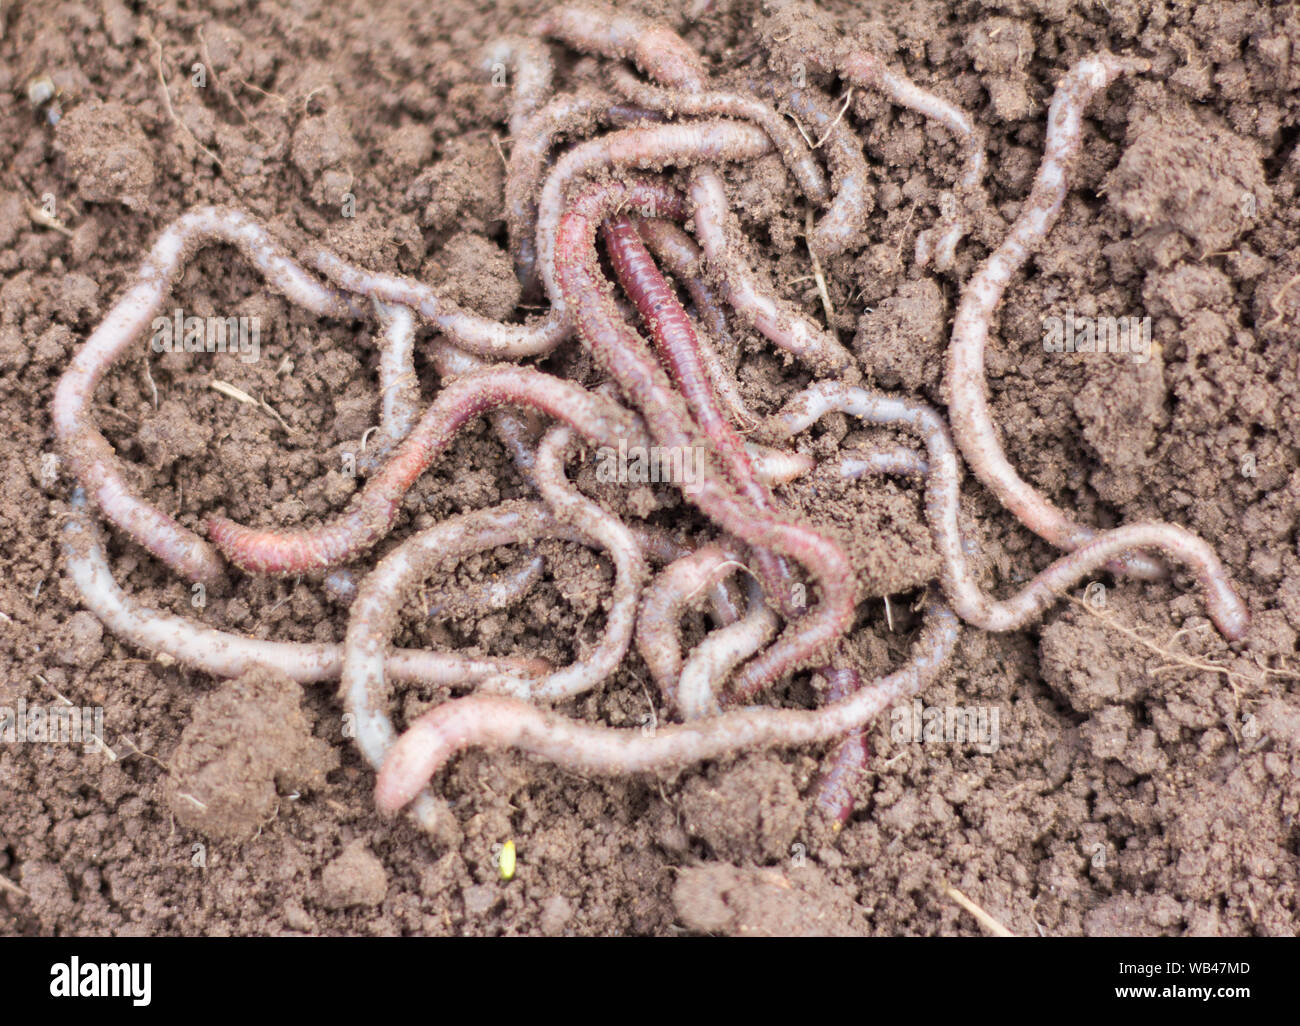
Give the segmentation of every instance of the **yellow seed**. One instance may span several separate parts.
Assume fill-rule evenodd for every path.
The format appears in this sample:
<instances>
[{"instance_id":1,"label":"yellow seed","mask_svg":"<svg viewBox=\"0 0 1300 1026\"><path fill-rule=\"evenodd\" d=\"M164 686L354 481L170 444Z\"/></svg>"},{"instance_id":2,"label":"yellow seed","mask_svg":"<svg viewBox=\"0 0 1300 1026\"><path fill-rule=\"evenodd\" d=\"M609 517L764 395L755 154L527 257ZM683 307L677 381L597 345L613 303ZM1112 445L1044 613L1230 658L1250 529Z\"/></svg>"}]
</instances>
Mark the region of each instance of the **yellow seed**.
<instances>
[{"instance_id":1,"label":"yellow seed","mask_svg":"<svg viewBox=\"0 0 1300 1026\"><path fill-rule=\"evenodd\" d=\"M498 862L499 873L502 881L508 881L513 878L516 868L516 848L513 840L509 840L503 845Z\"/></svg>"}]
</instances>

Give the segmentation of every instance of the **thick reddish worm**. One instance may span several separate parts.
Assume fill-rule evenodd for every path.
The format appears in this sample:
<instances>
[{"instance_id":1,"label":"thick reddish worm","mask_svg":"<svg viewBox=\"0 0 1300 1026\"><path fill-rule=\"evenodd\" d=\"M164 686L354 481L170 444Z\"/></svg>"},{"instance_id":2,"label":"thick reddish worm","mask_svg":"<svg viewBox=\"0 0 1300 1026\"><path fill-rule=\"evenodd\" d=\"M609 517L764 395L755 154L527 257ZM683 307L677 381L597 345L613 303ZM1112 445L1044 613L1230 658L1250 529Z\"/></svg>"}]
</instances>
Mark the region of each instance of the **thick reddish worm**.
<instances>
[{"instance_id":1,"label":"thick reddish worm","mask_svg":"<svg viewBox=\"0 0 1300 1026\"><path fill-rule=\"evenodd\" d=\"M693 419L718 455L723 473L737 492L757 509L771 513L775 508L768 490L756 478L743 442L721 411L704 364L701 344L691 321L649 253L628 216L616 213L605 220L601 230L614 271L640 314L671 377L680 392ZM786 599L792 594L793 580L789 567L767 550L756 550L753 555L770 594Z\"/></svg>"},{"instance_id":2,"label":"thick reddish worm","mask_svg":"<svg viewBox=\"0 0 1300 1026\"><path fill-rule=\"evenodd\" d=\"M1128 551L1149 547L1161 549L1193 570L1204 593L1208 613L1221 633L1230 640L1241 640L1248 631L1250 616L1217 556L1204 541L1180 527L1163 523L1134 524L1098 533L1092 539L1044 569L1018 593L1001 601L982 591L968 567L958 524L959 471L956 452L943 418L925 403L882 395L832 382L819 382L795 398L774 417L773 433L796 434L833 409L877 425L900 427L917 436L927 448L929 468L926 492L927 514L943 566L943 589L955 612L965 620L988 631L1016 630L1032 622L1064 592Z\"/></svg>"},{"instance_id":3,"label":"thick reddish worm","mask_svg":"<svg viewBox=\"0 0 1300 1026\"><path fill-rule=\"evenodd\" d=\"M358 319L366 313L362 305L316 280L286 254L263 227L243 212L224 207L198 207L181 216L161 233L138 272L136 281L117 301L85 343L80 346L56 387L52 410L55 434L67 467L105 517L180 575L216 588L224 582L224 565L218 553L204 540L137 495L123 472L123 464L90 418L88 410L96 387L110 366L143 337L189 260L199 249L217 242L233 245L260 272L269 285L295 304L325 318Z\"/></svg>"},{"instance_id":4,"label":"thick reddish worm","mask_svg":"<svg viewBox=\"0 0 1300 1026\"><path fill-rule=\"evenodd\" d=\"M684 286L691 299L696 318L702 329L697 332L701 358L718 402L722 404L733 423L743 428L750 428L760 420L748 407L741 395L735 379L736 347L720 299L706 277L702 262L702 252L692 237L675 223L663 219L638 217L634 219L638 233L659 262ZM720 347L725 347L729 354L725 362Z\"/></svg>"},{"instance_id":5,"label":"thick reddish worm","mask_svg":"<svg viewBox=\"0 0 1300 1026\"><path fill-rule=\"evenodd\" d=\"M483 413L507 405L534 408L575 428L580 434L601 444L617 447L619 440L637 438L640 433L633 414L570 382L524 367L498 366L456 379L446 386L380 472L370 478L354 500L349 511L320 528L289 531L259 530L240 525L224 517L212 516L205 521L209 536L233 564L253 573L294 574L334 567L351 561L388 533L400 509L402 498L427 467L443 453L461 427Z\"/></svg>"},{"instance_id":6,"label":"thick reddish worm","mask_svg":"<svg viewBox=\"0 0 1300 1026\"><path fill-rule=\"evenodd\" d=\"M1060 211L1067 189L1066 168L1080 145L1082 116L1090 99L1122 73L1146 69L1149 62L1102 53L1079 62L1061 79L1049 109L1045 152L1030 193L1007 237L964 287L955 315L948 355L947 384L950 396L949 418L956 441L973 472L1024 525L1060 549L1071 551L1088 544L1098 532L1075 521L1023 480L1007 460L991 418L986 393L984 357L993 314L1009 282L1050 230ZM1164 575L1164 566L1139 552L1120 559L1114 569L1146 580Z\"/></svg>"},{"instance_id":7,"label":"thick reddish worm","mask_svg":"<svg viewBox=\"0 0 1300 1026\"><path fill-rule=\"evenodd\" d=\"M559 226L555 252L556 275L576 317L579 336L599 364L618 384L625 397L644 415L649 432L659 444L686 449L697 444L699 436L683 403L642 338L622 319L597 260L594 245L597 226L616 210L654 205L672 216L681 210L677 193L659 182L635 178L626 182L592 183L573 199ZM744 502L715 473L705 473L702 479L681 482L682 494L722 527L755 550L770 550L804 565L821 587L821 600L799 623L738 672L734 682L739 694L750 695L830 648L853 620L855 583L850 563L840 546L813 529L783 521Z\"/></svg>"},{"instance_id":8,"label":"thick reddish worm","mask_svg":"<svg viewBox=\"0 0 1300 1026\"><path fill-rule=\"evenodd\" d=\"M68 573L86 606L111 632L150 655L166 655L181 665L218 677L233 678L259 666L274 669L303 684L339 679L345 648L340 644L267 641L214 629L201 623L144 606L126 594L114 580L99 535L88 514L84 491L76 488L71 501L72 511L63 528L62 547ZM551 670L548 661L535 658L477 659L454 654L397 648L385 655L385 673L399 682L441 686L469 684L506 673L540 678Z\"/></svg>"},{"instance_id":9,"label":"thick reddish worm","mask_svg":"<svg viewBox=\"0 0 1300 1026\"><path fill-rule=\"evenodd\" d=\"M957 619L943 607L931 603L910 663L842 700L816 710L743 709L650 731L616 729L579 723L521 701L494 696L474 695L446 702L418 718L392 747L379 773L375 795L380 812L393 814L415 798L450 757L471 747L511 748L540 757L575 772L602 774L662 773L738 751L809 744L841 737L869 723L878 713L925 686L949 660L958 635Z\"/></svg>"}]
</instances>

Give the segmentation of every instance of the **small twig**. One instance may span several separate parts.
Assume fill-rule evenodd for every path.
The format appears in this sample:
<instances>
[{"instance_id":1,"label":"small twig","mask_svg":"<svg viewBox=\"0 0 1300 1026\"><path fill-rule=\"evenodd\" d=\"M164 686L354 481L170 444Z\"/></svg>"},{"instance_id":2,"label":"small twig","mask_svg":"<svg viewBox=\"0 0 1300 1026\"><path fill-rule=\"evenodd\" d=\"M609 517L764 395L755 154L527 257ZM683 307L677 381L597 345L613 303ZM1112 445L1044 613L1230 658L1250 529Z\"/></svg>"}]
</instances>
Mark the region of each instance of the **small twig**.
<instances>
[{"instance_id":1,"label":"small twig","mask_svg":"<svg viewBox=\"0 0 1300 1026\"><path fill-rule=\"evenodd\" d=\"M1015 935L987 912L956 888L945 882L941 882L941 886L944 892L948 897L973 916L985 931L996 937L1014 937Z\"/></svg>"},{"instance_id":2,"label":"small twig","mask_svg":"<svg viewBox=\"0 0 1300 1026\"><path fill-rule=\"evenodd\" d=\"M233 385L220 379L215 379L209 383L210 387L228 397L245 404L256 406L269 414L277 421L287 434L293 435L295 432L272 407L263 400L257 399Z\"/></svg>"}]
</instances>

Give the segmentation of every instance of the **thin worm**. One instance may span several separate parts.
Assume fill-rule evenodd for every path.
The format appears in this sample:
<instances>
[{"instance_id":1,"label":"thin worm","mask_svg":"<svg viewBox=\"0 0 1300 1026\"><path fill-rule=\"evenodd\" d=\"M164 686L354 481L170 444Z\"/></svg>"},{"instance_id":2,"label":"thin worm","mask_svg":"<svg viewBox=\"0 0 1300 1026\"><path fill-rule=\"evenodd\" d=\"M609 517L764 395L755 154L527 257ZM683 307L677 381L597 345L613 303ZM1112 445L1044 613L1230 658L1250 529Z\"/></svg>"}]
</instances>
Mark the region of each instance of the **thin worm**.
<instances>
[{"instance_id":1,"label":"thin worm","mask_svg":"<svg viewBox=\"0 0 1300 1026\"><path fill-rule=\"evenodd\" d=\"M314 245L303 248L302 260L349 293L365 295L395 306L409 306L460 348L489 359L516 359L548 353L572 334L572 321L558 310L520 325L495 321L461 308L451 301L440 297L430 285L404 276L371 271L349 263L321 246Z\"/></svg>"},{"instance_id":2,"label":"thin worm","mask_svg":"<svg viewBox=\"0 0 1300 1026\"><path fill-rule=\"evenodd\" d=\"M235 678L259 666L274 669L302 684L339 679L345 650L341 644L268 641L222 631L176 615L149 608L127 595L114 580L102 543L87 512L84 492L78 487L72 498L72 512L63 528L62 548L67 569L84 605L116 635L144 652L166 655L181 665L221 678ZM535 658L472 658L455 654L397 648L385 657L385 673L392 679L406 683L442 686L472 683L504 673L540 676L551 670L548 661Z\"/></svg>"},{"instance_id":3,"label":"thin worm","mask_svg":"<svg viewBox=\"0 0 1300 1026\"><path fill-rule=\"evenodd\" d=\"M807 125L825 148L826 160L832 175L833 199L828 209L818 220L807 241L810 250L820 261L827 261L859 245L863 239L868 217L874 206L874 196L869 182L870 172L860 140L840 115L840 111L830 99L810 86L788 88L784 82L773 76L761 81L747 83L757 91L762 91L782 101L801 124Z\"/></svg>"},{"instance_id":4,"label":"thin worm","mask_svg":"<svg viewBox=\"0 0 1300 1026\"><path fill-rule=\"evenodd\" d=\"M755 443L746 442L745 448L749 456L755 475L760 481L769 486L786 484L812 471L816 465L816 461L811 457L804 454L791 451L775 449Z\"/></svg>"},{"instance_id":5,"label":"thin worm","mask_svg":"<svg viewBox=\"0 0 1300 1026\"><path fill-rule=\"evenodd\" d=\"M938 122L951 132L964 152L964 168L957 186L958 192L976 203L982 203L983 195L980 189L986 165L984 135L963 111L948 101L920 87L900 73L889 68L875 55L865 51L856 51L842 58L838 65L839 73L850 83L860 88L878 90L897 104ZM954 208L951 213L954 222L941 230L938 226L917 239L916 261L922 268L932 261L938 271L948 270L954 262L956 246L968 230L968 224Z\"/></svg>"},{"instance_id":6,"label":"thin worm","mask_svg":"<svg viewBox=\"0 0 1300 1026\"><path fill-rule=\"evenodd\" d=\"M639 79L623 66L615 65L610 72L612 86L625 98L638 105L673 117L683 115L691 117L716 116L736 118L751 122L766 132L804 195L820 207L830 202L830 193L823 173L807 144L796 130L770 105L755 96L731 92L691 92L654 86Z\"/></svg>"},{"instance_id":7,"label":"thin worm","mask_svg":"<svg viewBox=\"0 0 1300 1026\"><path fill-rule=\"evenodd\" d=\"M542 578L545 570L545 561L541 554L519 560L513 567L499 574L493 574L490 578L472 583L460 593L448 590L432 597L425 611L430 618L441 618L466 612L497 611L511 607L523 599Z\"/></svg>"},{"instance_id":8,"label":"thin worm","mask_svg":"<svg viewBox=\"0 0 1300 1026\"><path fill-rule=\"evenodd\" d=\"M739 569L745 569L740 552L724 543L715 542L700 547L676 559L657 575L645 590L637 616L635 639L637 648L664 700L676 705L676 687L683 663L678 624L685 610L692 602L703 598L710 590Z\"/></svg>"},{"instance_id":9,"label":"thin worm","mask_svg":"<svg viewBox=\"0 0 1300 1026\"><path fill-rule=\"evenodd\" d=\"M857 479L869 475L911 477L925 480L930 474L930 465L924 456L909 449L898 448L878 451L846 451L839 457L839 476L848 479Z\"/></svg>"},{"instance_id":10,"label":"thin worm","mask_svg":"<svg viewBox=\"0 0 1300 1026\"><path fill-rule=\"evenodd\" d=\"M386 655L399 620L402 596L421 579L433 572L446 559L504 545L522 543L549 536L587 543L582 532L558 520L544 505L534 502L509 502L488 510L480 510L450 518L408 539L387 554L361 584L353 606L343 650L341 692L346 710L353 718L356 741L364 757L377 769L382 765L397 735L386 710L389 704L391 675L387 672ZM501 677L485 680L484 687L502 683ZM523 701L497 696L496 701ZM526 679L515 677L514 683L521 686Z\"/></svg>"},{"instance_id":11,"label":"thin worm","mask_svg":"<svg viewBox=\"0 0 1300 1026\"><path fill-rule=\"evenodd\" d=\"M816 710L741 709L679 725L659 727L652 733L581 724L521 701L477 694L446 702L418 718L390 750L379 773L375 794L380 813L393 814L411 801L452 756L471 747L511 748L544 758L563 768L582 773L623 775L674 771L694 763L745 750L803 745L840 737L866 724L883 710L929 683L949 660L959 632L957 619L944 607L931 604L910 663L845 699Z\"/></svg>"},{"instance_id":12,"label":"thin worm","mask_svg":"<svg viewBox=\"0 0 1300 1026\"><path fill-rule=\"evenodd\" d=\"M1021 523L1058 548L1072 551L1090 542L1098 532L1075 521L1021 478L1005 457L989 411L984 360L992 316L1009 282L1048 233L1059 213L1067 191L1066 168L1080 145L1082 115L1090 99L1123 72L1144 70L1150 64L1143 59L1126 59L1105 52L1082 60L1062 78L1049 108L1045 152L1030 193L1007 237L963 288L954 319L948 356L947 385L950 397L949 417L956 442L975 475ZM1113 569L1145 580L1164 576L1164 567L1143 553L1129 553Z\"/></svg>"},{"instance_id":13,"label":"thin worm","mask_svg":"<svg viewBox=\"0 0 1300 1026\"><path fill-rule=\"evenodd\" d=\"M514 84L510 103L509 128L512 137L517 137L524 129L529 119L551 94L555 67L549 48L539 40L527 37L503 37L485 47L480 63L481 70L492 77L493 84L505 84L505 70L513 68Z\"/></svg>"},{"instance_id":14,"label":"thin worm","mask_svg":"<svg viewBox=\"0 0 1300 1026\"><path fill-rule=\"evenodd\" d=\"M380 352L379 379L381 398L379 429L375 437L370 438L357 460L357 468L364 474L370 474L406 436L418 420L420 409L420 389L414 366L414 342L415 318L409 307L393 306L373 300L381 328L378 344Z\"/></svg>"},{"instance_id":15,"label":"thin worm","mask_svg":"<svg viewBox=\"0 0 1300 1026\"><path fill-rule=\"evenodd\" d=\"M159 236L137 273L136 282L120 297L75 355L57 385L51 411L55 434L69 470L104 516L181 576L214 588L224 586L226 568L214 547L136 494L123 473L123 464L88 415L94 391L107 370L150 326L188 262L200 248L219 242L231 244L260 272L268 284L294 304L322 317L360 319L364 308L339 292L315 280L280 247L263 227L241 211L222 207L195 207L171 223Z\"/></svg>"},{"instance_id":16,"label":"thin worm","mask_svg":"<svg viewBox=\"0 0 1300 1026\"><path fill-rule=\"evenodd\" d=\"M233 564L249 572L284 575L327 569L349 562L373 546L391 527L401 507L402 498L427 467L445 451L461 427L483 413L502 405L533 407L577 429L585 437L617 447L619 439L635 438L639 434L633 414L573 383L528 368L500 365L456 379L445 386L383 468L369 479L351 503L350 509L325 525L313 529L282 531L252 529L220 516L211 516L205 521L209 536Z\"/></svg>"},{"instance_id":17,"label":"thin worm","mask_svg":"<svg viewBox=\"0 0 1300 1026\"><path fill-rule=\"evenodd\" d=\"M851 733L840 741L828 758L828 768L818 779L814 795L814 804L825 812L836 830L841 829L851 816L856 803L855 793L870 756L865 730L860 729ZM828 668L821 671L828 684L827 698L832 702L841 701L861 689L862 683L859 673L853 668Z\"/></svg>"},{"instance_id":18,"label":"thin worm","mask_svg":"<svg viewBox=\"0 0 1300 1026\"><path fill-rule=\"evenodd\" d=\"M857 368L850 353L827 332L805 317L785 301L771 296L759 286L756 276L728 241L729 237L741 238L739 223L729 208L724 188L717 174L705 174L698 168L692 172L689 190L694 207L693 218L700 245L709 264L721 277L724 298L745 321L775 345L799 358L820 374L857 375Z\"/></svg>"},{"instance_id":19,"label":"thin worm","mask_svg":"<svg viewBox=\"0 0 1300 1026\"><path fill-rule=\"evenodd\" d=\"M789 436L803 430L827 412L838 410L876 425L900 427L917 436L926 445L929 461L925 506L942 563L944 592L956 613L965 620L988 631L1014 631L1034 621L1059 595L1128 550L1150 547L1163 550L1193 571L1204 593L1208 613L1223 636L1233 641L1243 639L1249 627L1249 612L1233 587L1219 559L1204 541L1182 528L1164 523L1133 524L1098 533L1073 552L1049 565L1018 593L1004 600L995 600L980 588L967 566L958 523L959 470L956 451L943 418L925 403L882 395L832 382L819 382L801 393L773 418Z\"/></svg>"},{"instance_id":20,"label":"thin worm","mask_svg":"<svg viewBox=\"0 0 1300 1026\"><path fill-rule=\"evenodd\" d=\"M617 11L604 6L571 3L549 12L535 25L535 34L556 38L575 50L633 62L650 77L666 85L682 89L702 88L706 76L700 56L672 30L633 13Z\"/></svg>"},{"instance_id":21,"label":"thin worm","mask_svg":"<svg viewBox=\"0 0 1300 1026\"><path fill-rule=\"evenodd\" d=\"M643 339L622 320L597 260L594 245L597 226L615 210L656 205L671 215L680 210L680 196L661 182L643 179L592 183L573 199L560 224L556 242L556 275L576 316L579 336L596 360L643 415L654 441L686 451L699 443L699 433L675 390ZM755 550L770 550L804 565L821 587L821 599L813 609L769 648L741 668L734 681L739 694L749 696L831 647L853 620L855 584L850 562L840 546L814 529L777 518L742 501L726 482L706 467L701 479L680 482L683 495L727 531ZM786 596L774 596L779 607Z\"/></svg>"},{"instance_id":22,"label":"thin worm","mask_svg":"<svg viewBox=\"0 0 1300 1026\"><path fill-rule=\"evenodd\" d=\"M721 712L719 694L729 675L740 663L749 658L774 637L779 625L777 614L765 602L757 582L750 579L748 591L749 608L744 618L733 624L712 632L692 650L682 666L676 686L676 703L682 719L687 722Z\"/></svg>"}]
</instances>

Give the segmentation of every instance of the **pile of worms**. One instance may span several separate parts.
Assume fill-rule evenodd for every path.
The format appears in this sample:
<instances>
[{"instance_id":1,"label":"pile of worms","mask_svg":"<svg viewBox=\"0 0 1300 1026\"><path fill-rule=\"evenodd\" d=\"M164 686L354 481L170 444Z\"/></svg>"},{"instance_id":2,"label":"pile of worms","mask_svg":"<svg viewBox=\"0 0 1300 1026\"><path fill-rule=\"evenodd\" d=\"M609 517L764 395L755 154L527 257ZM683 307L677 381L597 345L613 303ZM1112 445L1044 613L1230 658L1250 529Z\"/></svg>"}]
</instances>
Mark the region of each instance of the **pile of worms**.
<instances>
[{"instance_id":1,"label":"pile of worms","mask_svg":"<svg viewBox=\"0 0 1300 1026\"><path fill-rule=\"evenodd\" d=\"M76 483L63 537L68 570L87 607L129 643L222 678L269 666L301 682L338 679L361 753L377 771L376 804L385 814L408 808L426 826L439 814L430 779L461 750L511 748L587 774L667 772L743 750L835 742L813 798L838 825L848 819L868 753L864 730L878 713L923 688L950 660L962 621L991 632L1029 625L1065 591L1101 569L1142 580L1165 576L1176 563L1195 576L1209 616L1227 640L1243 639L1250 617L1210 545L1178 526L1153 522L1097 531L1070 516L1021 479L1002 451L987 401L983 354L1003 291L1049 232L1062 206L1087 103L1119 76L1147 71L1147 61L1103 52L1082 59L1061 76L1048 112L1044 156L1009 232L961 289L946 357L947 416L922 402L872 391L835 335L767 288L744 256L720 167L776 154L816 216L806 243L822 266L844 255L865 230L870 169L846 108L819 89L772 76L712 81L701 56L668 26L580 4L545 15L530 37L501 39L482 54L482 70L508 68L511 88L505 223L522 294L550 305L517 323L489 320L442 298L433 284L357 267L317 244L290 255L250 216L232 208L192 208L162 232L133 282L78 352L58 384L52 414L62 457ZM210 515L202 538L137 494L118 455L90 418L91 397L104 374L144 333L195 252L214 243L232 246L286 299L322 318L376 325L381 418L360 468L367 478L347 508L320 526L270 531ZM785 510L772 489L811 472L818 462L786 444L831 412L912 436L919 445L841 451L835 472L850 479L898 475L924 483L924 510L942 569L926 594L909 661L880 679L864 681L844 652L857 613L855 572L838 535ZM601 641L577 663L559 669L539 657L484 658L392 646L404 605L422 584L460 557L551 537L602 551L615 569ZM226 587L232 573L311 576L350 604L343 644L260 641L142 606L114 582L92 509L188 581ZM453 516L396 544L366 573L357 564L395 526L404 496L466 425L484 416L535 496ZM825 71L940 125L958 144L963 168L934 225L917 239L917 266L949 269L984 196L984 137L967 114L870 53L846 48ZM712 528L691 544L646 521L626 522L580 491L565 473L581 447L625 445L702 451L701 471L674 484ZM1064 553L1012 596L997 599L978 584L958 524L961 461L1013 516ZM603 685L636 649L671 721L647 730L580 722L552 707ZM724 339L737 321L806 368L813 382L773 413L747 408ZM515 603L542 577L544 560L535 555L461 600L487 610ZM389 716L394 682L453 686L467 692L437 704L398 732ZM567 344L584 348L601 380L592 389L525 363ZM595 63L598 80L566 93L554 89L558 45ZM814 709L773 703L772 687L806 670L822 678ZM413 366L419 330L442 386L426 405ZM683 617L707 605L713 629L684 652Z\"/></svg>"}]
</instances>

